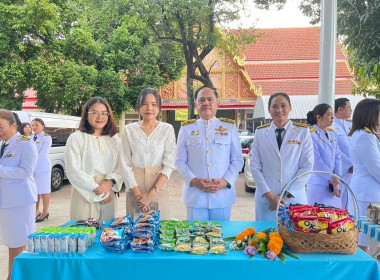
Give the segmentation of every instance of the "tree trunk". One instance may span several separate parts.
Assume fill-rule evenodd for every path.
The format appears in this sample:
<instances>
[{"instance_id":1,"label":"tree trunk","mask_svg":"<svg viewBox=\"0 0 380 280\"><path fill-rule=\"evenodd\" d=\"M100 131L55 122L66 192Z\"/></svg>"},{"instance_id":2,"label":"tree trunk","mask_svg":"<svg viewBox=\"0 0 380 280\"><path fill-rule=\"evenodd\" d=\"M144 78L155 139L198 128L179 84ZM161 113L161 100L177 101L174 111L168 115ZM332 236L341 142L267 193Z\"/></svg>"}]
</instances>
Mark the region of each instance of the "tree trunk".
<instances>
[{"instance_id":1,"label":"tree trunk","mask_svg":"<svg viewBox=\"0 0 380 280\"><path fill-rule=\"evenodd\" d=\"M188 119L193 119L195 118L194 111L194 103L193 84L193 80L194 79L190 78L190 72L191 71L187 70L187 75L186 79L187 89L188 109Z\"/></svg>"}]
</instances>

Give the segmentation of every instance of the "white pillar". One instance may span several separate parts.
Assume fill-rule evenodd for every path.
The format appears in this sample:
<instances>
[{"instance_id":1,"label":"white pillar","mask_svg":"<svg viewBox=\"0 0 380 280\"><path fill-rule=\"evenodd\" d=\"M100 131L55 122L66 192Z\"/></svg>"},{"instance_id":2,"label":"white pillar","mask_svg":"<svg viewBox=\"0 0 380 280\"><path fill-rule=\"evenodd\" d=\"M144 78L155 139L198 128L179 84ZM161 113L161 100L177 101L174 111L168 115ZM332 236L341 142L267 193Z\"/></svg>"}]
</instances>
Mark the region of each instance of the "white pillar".
<instances>
[{"instance_id":1,"label":"white pillar","mask_svg":"<svg viewBox=\"0 0 380 280\"><path fill-rule=\"evenodd\" d=\"M336 54L337 32L337 0L321 0L321 26L320 49L319 85L319 90L318 103L326 103L333 107L335 98L335 90L336 68Z\"/></svg>"}]
</instances>

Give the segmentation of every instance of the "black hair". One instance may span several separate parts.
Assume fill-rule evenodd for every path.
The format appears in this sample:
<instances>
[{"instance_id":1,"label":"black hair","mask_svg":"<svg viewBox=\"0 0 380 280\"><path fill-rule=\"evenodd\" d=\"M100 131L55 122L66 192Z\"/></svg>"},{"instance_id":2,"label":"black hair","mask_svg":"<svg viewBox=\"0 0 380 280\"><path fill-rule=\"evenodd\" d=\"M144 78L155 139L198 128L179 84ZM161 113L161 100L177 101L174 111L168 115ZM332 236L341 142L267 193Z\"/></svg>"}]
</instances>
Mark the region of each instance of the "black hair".
<instances>
[{"instance_id":1,"label":"black hair","mask_svg":"<svg viewBox=\"0 0 380 280\"><path fill-rule=\"evenodd\" d=\"M268 106L268 110L269 110L273 99L278 96L283 96L288 102L291 107L291 102L289 96L285 93L281 92L277 92L277 93L272 94L269 99Z\"/></svg>"},{"instance_id":2,"label":"black hair","mask_svg":"<svg viewBox=\"0 0 380 280\"><path fill-rule=\"evenodd\" d=\"M198 95L200 91L206 88L208 88L212 90L213 90L214 93L216 98L218 98L218 94L215 88L211 88L207 86L203 86L199 88L198 88L195 93L194 99L196 100Z\"/></svg>"},{"instance_id":3,"label":"black hair","mask_svg":"<svg viewBox=\"0 0 380 280\"><path fill-rule=\"evenodd\" d=\"M44 121L40 118L36 118L32 120L32 123L35 121L39 122L41 125L45 127L45 125Z\"/></svg>"},{"instance_id":4,"label":"black hair","mask_svg":"<svg viewBox=\"0 0 380 280\"><path fill-rule=\"evenodd\" d=\"M152 88L145 88L145 89L141 91L138 97L137 102L137 109L139 110L144 102L145 102L146 96L149 94L153 94L155 97L158 105L160 112L162 107L161 97L157 90L156 90Z\"/></svg>"},{"instance_id":5,"label":"black hair","mask_svg":"<svg viewBox=\"0 0 380 280\"><path fill-rule=\"evenodd\" d=\"M18 129L20 127L21 123L20 119L19 118L17 113L13 112L12 112L14 116L17 127Z\"/></svg>"},{"instance_id":6,"label":"black hair","mask_svg":"<svg viewBox=\"0 0 380 280\"><path fill-rule=\"evenodd\" d=\"M92 97L85 103L82 109L81 120L80 119L79 130L81 131L90 134L94 133L94 129L90 124L88 120L88 114L89 110L93 104L98 103L104 104L109 114L107 122L103 129L103 135L108 135L112 137L117 133L117 127L116 123L114 119L113 113L111 108L107 101L101 97Z\"/></svg>"},{"instance_id":7,"label":"black hair","mask_svg":"<svg viewBox=\"0 0 380 280\"><path fill-rule=\"evenodd\" d=\"M350 102L351 101L347 98L342 97L344 98L339 98L335 100L335 113L337 112L339 108L345 108L346 104L346 102Z\"/></svg>"},{"instance_id":8,"label":"black hair","mask_svg":"<svg viewBox=\"0 0 380 280\"><path fill-rule=\"evenodd\" d=\"M30 127L30 123L21 123L21 124L18 128L19 133L23 135L26 135L24 133L24 129L28 124Z\"/></svg>"},{"instance_id":9,"label":"black hair","mask_svg":"<svg viewBox=\"0 0 380 280\"><path fill-rule=\"evenodd\" d=\"M317 116L323 116L331 106L325 103L321 103L321 104L316 105L313 110L314 111L309 111L307 114L307 123L311 125L317 124Z\"/></svg>"},{"instance_id":10,"label":"black hair","mask_svg":"<svg viewBox=\"0 0 380 280\"><path fill-rule=\"evenodd\" d=\"M352 123L352 127L348 135L351 136L356 130L360 130L366 127L374 131L379 127L380 100L369 98L368 99L364 99L359 102L356 106L353 115Z\"/></svg>"}]
</instances>

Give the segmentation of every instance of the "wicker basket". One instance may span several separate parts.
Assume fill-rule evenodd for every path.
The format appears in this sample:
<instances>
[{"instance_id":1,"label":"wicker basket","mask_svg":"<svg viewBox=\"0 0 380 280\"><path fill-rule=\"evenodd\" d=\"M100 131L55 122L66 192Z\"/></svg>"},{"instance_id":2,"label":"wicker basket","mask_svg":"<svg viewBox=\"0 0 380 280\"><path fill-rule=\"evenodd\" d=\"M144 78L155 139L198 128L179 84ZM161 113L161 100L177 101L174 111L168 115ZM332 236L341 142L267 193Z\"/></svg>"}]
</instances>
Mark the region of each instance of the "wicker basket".
<instances>
[{"instance_id":1,"label":"wicker basket","mask_svg":"<svg viewBox=\"0 0 380 280\"><path fill-rule=\"evenodd\" d=\"M285 243L293 253L306 253L325 252L330 253L353 254L357 252L359 231L357 227L352 231L336 234L311 233L307 233L295 231L290 232L286 226L280 224L278 212L279 214L280 202L277 206L277 224L279 232ZM322 171L315 171L306 173L296 177L287 184L281 192L279 202L284 197L292 185L294 181L302 177L315 173L322 173L330 175L340 180L351 195L353 201L355 212L355 221L357 224L357 203L353 193L345 181L337 175Z\"/></svg>"}]
</instances>

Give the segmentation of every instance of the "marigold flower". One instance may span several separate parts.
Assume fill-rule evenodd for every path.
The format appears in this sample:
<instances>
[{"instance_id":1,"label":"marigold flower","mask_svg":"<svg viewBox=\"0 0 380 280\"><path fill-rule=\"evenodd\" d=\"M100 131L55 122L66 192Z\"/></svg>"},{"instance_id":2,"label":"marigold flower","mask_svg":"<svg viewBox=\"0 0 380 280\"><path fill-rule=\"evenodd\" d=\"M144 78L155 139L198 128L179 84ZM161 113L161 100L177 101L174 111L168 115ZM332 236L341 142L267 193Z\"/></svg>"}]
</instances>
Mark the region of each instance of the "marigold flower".
<instances>
[{"instance_id":1,"label":"marigold flower","mask_svg":"<svg viewBox=\"0 0 380 280\"><path fill-rule=\"evenodd\" d=\"M269 236L269 238L278 237L282 238L281 237L280 234L276 232L272 232Z\"/></svg>"},{"instance_id":2,"label":"marigold flower","mask_svg":"<svg viewBox=\"0 0 380 280\"><path fill-rule=\"evenodd\" d=\"M255 246L259 243L254 239L252 238L251 241L251 246Z\"/></svg>"},{"instance_id":3,"label":"marigold flower","mask_svg":"<svg viewBox=\"0 0 380 280\"><path fill-rule=\"evenodd\" d=\"M283 243L282 239L272 238L271 238L267 245L267 248L276 254L280 254L283 244Z\"/></svg>"},{"instance_id":4,"label":"marigold flower","mask_svg":"<svg viewBox=\"0 0 380 280\"><path fill-rule=\"evenodd\" d=\"M260 232L256 234L257 239L263 239L267 238L267 236L264 232Z\"/></svg>"}]
</instances>

